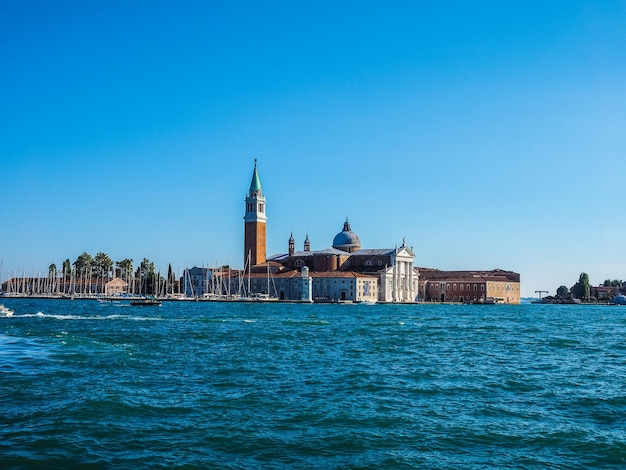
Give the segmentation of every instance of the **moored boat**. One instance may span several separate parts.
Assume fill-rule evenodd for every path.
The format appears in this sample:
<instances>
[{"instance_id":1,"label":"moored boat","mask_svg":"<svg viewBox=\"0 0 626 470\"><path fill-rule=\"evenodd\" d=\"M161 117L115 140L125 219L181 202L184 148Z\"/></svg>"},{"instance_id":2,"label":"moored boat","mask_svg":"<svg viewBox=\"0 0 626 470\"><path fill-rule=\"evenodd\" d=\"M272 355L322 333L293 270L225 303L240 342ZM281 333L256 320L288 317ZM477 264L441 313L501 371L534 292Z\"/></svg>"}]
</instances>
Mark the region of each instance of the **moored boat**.
<instances>
[{"instance_id":1,"label":"moored boat","mask_svg":"<svg viewBox=\"0 0 626 470\"><path fill-rule=\"evenodd\" d=\"M626 305L626 296L622 294L617 294L619 295L614 296L612 300L612 304L617 305Z\"/></svg>"},{"instance_id":2,"label":"moored boat","mask_svg":"<svg viewBox=\"0 0 626 470\"><path fill-rule=\"evenodd\" d=\"M158 300L152 297L148 297L146 298L136 299L131 301L131 305L136 306L161 306L161 301Z\"/></svg>"}]
</instances>

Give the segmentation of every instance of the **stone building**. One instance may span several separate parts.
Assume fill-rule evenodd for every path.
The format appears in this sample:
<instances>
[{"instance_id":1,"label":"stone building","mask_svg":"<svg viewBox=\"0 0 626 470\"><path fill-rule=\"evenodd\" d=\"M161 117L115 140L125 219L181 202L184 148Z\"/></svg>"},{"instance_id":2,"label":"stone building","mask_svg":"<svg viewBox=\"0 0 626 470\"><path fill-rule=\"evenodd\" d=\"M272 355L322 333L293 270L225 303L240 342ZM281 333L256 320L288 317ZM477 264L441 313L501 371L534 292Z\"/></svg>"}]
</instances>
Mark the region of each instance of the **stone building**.
<instances>
[{"instance_id":1,"label":"stone building","mask_svg":"<svg viewBox=\"0 0 626 470\"><path fill-rule=\"evenodd\" d=\"M520 304L520 275L514 272L497 269L489 271L447 271L425 268L419 268L420 273L419 288L420 299L427 302L493 303Z\"/></svg>"},{"instance_id":2,"label":"stone building","mask_svg":"<svg viewBox=\"0 0 626 470\"><path fill-rule=\"evenodd\" d=\"M128 282L116 277L110 281L105 284L105 296L120 296L128 293L128 286L129 286Z\"/></svg>"}]
</instances>

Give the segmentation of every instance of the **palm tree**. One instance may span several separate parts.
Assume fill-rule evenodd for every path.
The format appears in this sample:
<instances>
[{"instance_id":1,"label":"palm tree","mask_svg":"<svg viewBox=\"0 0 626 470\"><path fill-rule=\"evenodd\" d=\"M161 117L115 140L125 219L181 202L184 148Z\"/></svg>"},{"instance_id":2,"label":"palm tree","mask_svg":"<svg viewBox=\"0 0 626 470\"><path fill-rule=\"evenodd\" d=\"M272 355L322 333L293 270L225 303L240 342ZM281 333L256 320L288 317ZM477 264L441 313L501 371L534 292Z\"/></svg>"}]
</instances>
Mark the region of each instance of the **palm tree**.
<instances>
[{"instance_id":1,"label":"palm tree","mask_svg":"<svg viewBox=\"0 0 626 470\"><path fill-rule=\"evenodd\" d=\"M57 269L56 264L52 263L49 267L48 276L48 284L47 294L50 294L54 292L55 284L54 286L57 275Z\"/></svg>"},{"instance_id":2,"label":"palm tree","mask_svg":"<svg viewBox=\"0 0 626 470\"><path fill-rule=\"evenodd\" d=\"M69 259L66 259L63 263L63 277L64 289L64 293L67 293L67 288L68 282L71 277L71 263Z\"/></svg>"},{"instance_id":3,"label":"palm tree","mask_svg":"<svg viewBox=\"0 0 626 470\"><path fill-rule=\"evenodd\" d=\"M103 286L109 279L113 264L113 262L109 256L102 252L98 252L95 257L93 264L95 273L97 279L101 279L101 292L105 292Z\"/></svg>"}]
</instances>

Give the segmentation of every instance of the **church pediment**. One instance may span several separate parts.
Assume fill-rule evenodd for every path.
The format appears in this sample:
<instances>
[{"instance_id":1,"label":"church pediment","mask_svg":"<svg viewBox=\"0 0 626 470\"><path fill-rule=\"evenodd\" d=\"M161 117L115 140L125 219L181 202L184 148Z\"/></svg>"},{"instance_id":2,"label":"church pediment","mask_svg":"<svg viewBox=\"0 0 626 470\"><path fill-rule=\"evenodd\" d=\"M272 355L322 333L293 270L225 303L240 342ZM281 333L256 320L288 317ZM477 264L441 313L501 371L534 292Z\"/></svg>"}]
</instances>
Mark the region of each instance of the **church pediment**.
<instances>
[{"instance_id":1,"label":"church pediment","mask_svg":"<svg viewBox=\"0 0 626 470\"><path fill-rule=\"evenodd\" d=\"M396 257L401 258L415 258L415 255L409 247L403 246L398 249L398 250L396 254Z\"/></svg>"}]
</instances>

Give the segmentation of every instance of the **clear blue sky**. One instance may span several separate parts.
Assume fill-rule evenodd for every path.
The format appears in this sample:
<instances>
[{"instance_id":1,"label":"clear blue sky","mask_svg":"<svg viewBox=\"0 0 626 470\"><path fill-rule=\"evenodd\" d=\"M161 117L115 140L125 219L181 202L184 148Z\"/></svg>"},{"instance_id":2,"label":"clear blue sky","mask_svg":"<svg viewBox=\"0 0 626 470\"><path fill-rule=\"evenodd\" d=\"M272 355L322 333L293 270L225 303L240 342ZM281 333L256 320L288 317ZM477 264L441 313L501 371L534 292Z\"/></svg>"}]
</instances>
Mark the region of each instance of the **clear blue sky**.
<instances>
[{"instance_id":1,"label":"clear blue sky","mask_svg":"<svg viewBox=\"0 0 626 470\"><path fill-rule=\"evenodd\" d=\"M76 1L38 1L0 2L0 170L2 186L0 245L4 279L17 273L45 272L50 264L103 251L114 260L150 258L163 273L170 262L179 273L184 266L220 264L243 265L243 203L256 157L268 208L268 254L285 252L291 230L300 249L307 231L314 249L328 248L347 216L365 248L386 248L403 242L414 247L417 265L445 269L510 269L522 274L522 295L573 284L584 270L595 285L607 278L626 279L625 219L626 101L626 1L616 0L430 2L344 1L340 2Z\"/></svg>"}]
</instances>

